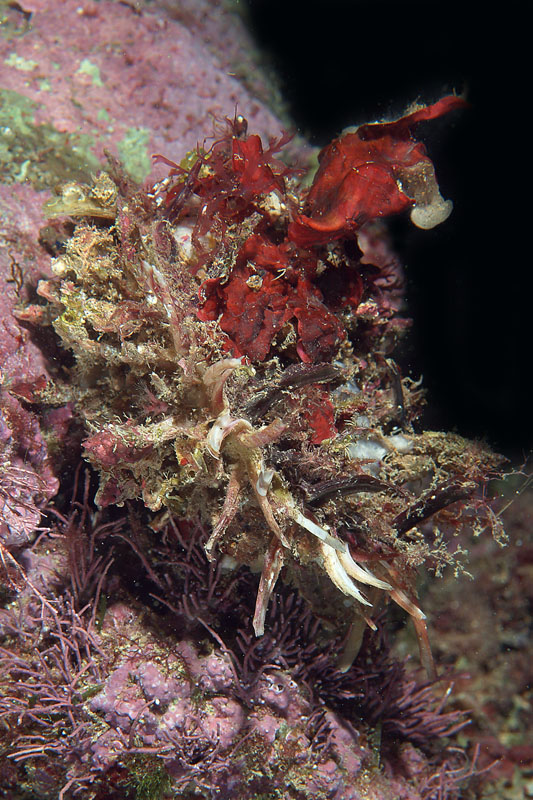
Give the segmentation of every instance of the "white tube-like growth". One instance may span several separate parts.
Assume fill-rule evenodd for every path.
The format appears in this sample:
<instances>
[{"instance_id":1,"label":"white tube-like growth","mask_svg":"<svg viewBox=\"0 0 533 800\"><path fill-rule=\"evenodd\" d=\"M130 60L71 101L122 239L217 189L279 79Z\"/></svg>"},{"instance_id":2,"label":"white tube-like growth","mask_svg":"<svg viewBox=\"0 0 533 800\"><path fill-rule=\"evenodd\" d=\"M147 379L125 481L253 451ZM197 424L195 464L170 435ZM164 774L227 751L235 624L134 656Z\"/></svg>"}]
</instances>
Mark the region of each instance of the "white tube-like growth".
<instances>
[{"instance_id":1,"label":"white tube-like growth","mask_svg":"<svg viewBox=\"0 0 533 800\"><path fill-rule=\"evenodd\" d=\"M372 605L359 590L347 574L340 560L337 552L326 543L322 543L321 548L323 559L323 565L328 575L336 587L344 594L352 597L362 604L368 606Z\"/></svg>"},{"instance_id":2,"label":"white tube-like growth","mask_svg":"<svg viewBox=\"0 0 533 800\"><path fill-rule=\"evenodd\" d=\"M403 167L399 172L399 179L401 188L415 203L409 216L414 225L422 229L432 229L446 220L452 212L453 204L451 200L445 200L440 193L433 165L427 158L409 167Z\"/></svg>"},{"instance_id":3,"label":"white tube-like growth","mask_svg":"<svg viewBox=\"0 0 533 800\"><path fill-rule=\"evenodd\" d=\"M342 552L346 552L346 546L344 542L331 536L327 530L323 528L300 512L295 506L289 506L287 510L290 516L302 527L311 533L334 550Z\"/></svg>"},{"instance_id":4,"label":"white tube-like growth","mask_svg":"<svg viewBox=\"0 0 533 800\"><path fill-rule=\"evenodd\" d=\"M377 578L368 570L362 567L354 561L349 551L339 553L339 560L348 575L360 582L388 591L392 589L390 584Z\"/></svg>"}]
</instances>

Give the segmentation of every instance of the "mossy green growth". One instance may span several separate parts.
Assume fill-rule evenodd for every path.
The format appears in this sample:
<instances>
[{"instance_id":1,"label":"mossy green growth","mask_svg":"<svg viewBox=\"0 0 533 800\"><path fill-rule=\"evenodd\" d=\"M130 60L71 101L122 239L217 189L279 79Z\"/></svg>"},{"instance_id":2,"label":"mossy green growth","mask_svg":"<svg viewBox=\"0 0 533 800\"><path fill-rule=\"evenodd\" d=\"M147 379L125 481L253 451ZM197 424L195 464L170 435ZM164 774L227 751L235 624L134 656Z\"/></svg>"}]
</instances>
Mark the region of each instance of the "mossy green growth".
<instances>
[{"instance_id":1,"label":"mossy green growth","mask_svg":"<svg viewBox=\"0 0 533 800\"><path fill-rule=\"evenodd\" d=\"M121 141L117 142L117 151L124 167L128 174L138 183L142 183L150 173L152 165L148 149L150 135L150 131L145 128L129 128L126 132Z\"/></svg>"},{"instance_id":2,"label":"mossy green growth","mask_svg":"<svg viewBox=\"0 0 533 800\"><path fill-rule=\"evenodd\" d=\"M280 790L275 790L271 792L257 794L254 796L254 800L279 800L282 798L282 794Z\"/></svg>"},{"instance_id":3,"label":"mossy green growth","mask_svg":"<svg viewBox=\"0 0 533 800\"><path fill-rule=\"evenodd\" d=\"M132 800L162 800L170 794L172 781L162 761L153 756L133 756L128 762L129 775L125 785L131 792Z\"/></svg>"},{"instance_id":4,"label":"mossy green growth","mask_svg":"<svg viewBox=\"0 0 533 800\"><path fill-rule=\"evenodd\" d=\"M11 52L8 57L4 59L4 63L8 66L10 66L20 71L30 72L36 69L39 65L37 61L30 59L26 59L20 56L15 52Z\"/></svg>"},{"instance_id":5,"label":"mossy green growth","mask_svg":"<svg viewBox=\"0 0 533 800\"><path fill-rule=\"evenodd\" d=\"M94 143L93 137L83 134L72 134L58 131L51 125L47 123L36 125L33 120L37 105L27 97L9 89L0 89L0 169L4 183L30 182L35 189L53 188L59 183L70 181L87 182L92 174L99 171L101 164L91 149Z\"/></svg>"},{"instance_id":6,"label":"mossy green growth","mask_svg":"<svg viewBox=\"0 0 533 800\"><path fill-rule=\"evenodd\" d=\"M83 59L76 73L84 74L88 75L91 79L93 85L95 86L102 87L104 84L101 78L100 70L97 65L92 63L89 59Z\"/></svg>"}]
</instances>

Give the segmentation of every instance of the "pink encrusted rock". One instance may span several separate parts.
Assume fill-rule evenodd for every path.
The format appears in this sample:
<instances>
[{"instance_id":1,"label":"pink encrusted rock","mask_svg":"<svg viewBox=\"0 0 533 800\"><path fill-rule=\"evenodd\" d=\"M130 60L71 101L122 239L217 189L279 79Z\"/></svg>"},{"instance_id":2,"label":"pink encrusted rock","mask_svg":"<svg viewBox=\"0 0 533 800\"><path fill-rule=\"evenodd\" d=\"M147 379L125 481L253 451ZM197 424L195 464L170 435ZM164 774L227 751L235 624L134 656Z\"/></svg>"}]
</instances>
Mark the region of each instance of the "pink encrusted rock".
<instances>
[{"instance_id":1,"label":"pink encrusted rock","mask_svg":"<svg viewBox=\"0 0 533 800\"><path fill-rule=\"evenodd\" d=\"M244 680L236 658L231 680L221 692L199 685L204 670L215 676L222 674L214 660L224 662L228 655L215 650L204 656L208 639L183 638L179 643L162 635L155 617L139 613L139 609L120 600L109 607L100 630L91 632L91 655L98 663L98 671L79 683L74 710L82 725L83 740L67 764L82 765L79 783L83 787L87 775L95 787L104 786L102 796L125 798L118 790L129 773L123 774L130 758L156 757L157 762L146 761L147 767L160 762L171 778L174 794L189 784L208 787L211 796L224 800L254 800L260 794L273 793L282 800L302 795L305 800L363 800L371 796L375 800L427 800L430 796L415 787L428 785L436 770L424 755L409 744L397 749L392 759L384 747L380 769L375 766L376 752L346 719L323 706L313 708L309 687L285 670L270 667L250 681ZM44 576L43 591L53 586L52 561L33 555L27 561L28 572L34 581L40 565ZM5 631L12 632L18 619L11 613L3 612ZM286 694L291 706L276 708L275 697ZM40 776L37 764L37 786L46 788L46 770ZM58 783L49 785L45 796L58 796ZM58 757L53 752L49 762L52 775ZM69 774L76 777L73 765Z\"/></svg>"},{"instance_id":2,"label":"pink encrusted rock","mask_svg":"<svg viewBox=\"0 0 533 800\"><path fill-rule=\"evenodd\" d=\"M188 684L182 680L178 680L172 676L166 677L158 667L153 663L149 662L140 665L134 673L134 677L142 689L146 700L151 700L159 704L167 703L178 697L190 697L190 688Z\"/></svg>"},{"instance_id":3,"label":"pink encrusted rock","mask_svg":"<svg viewBox=\"0 0 533 800\"><path fill-rule=\"evenodd\" d=\"M284 718L291 724L295 724L304 713L309 711L308 704L302 699L295 682L286 673L274 672L262 676L258 682L257 690L259 703L271 709Z\"/></svg>"},{"instance_id":4,"label":"pink encrusted rock","mask_svg":"<svg viewBox=\"0 0 533 800\"><path fill-rule=\"evenodd\" d=\"M212 712L206 718L203 724L204 730L209 738L213 741L218 741L219 745L222 749L226 749L234 742L241 731L245 729L245 725L246 717L245 712L241 705L234 699L225 697L216 697L211 702Z\"/></svg>"},{"instance_id":5,"label":"pink encrusted rock","mask_svg":"<svg viewBox=\"0 0 533 800\"><path fill-rule=\"evenodd\" d=\"M326 717L332 731L331 738L333 749L339 764L343 768L351 774L357 774L360 770L365 757L365 753L364 748L359 746L355 740L354 733L345 726L339 723L338 716L331 711L327 711Z\"/></svg>"},{"instance_id":6,"label":"pink encrusted rock","mask_svg":"<svg viewBox=\"0 0 533 800\"><path fill-rule=\"evenodd\" d=\"M0 85L34 103L32 124L36 126L49 124L58 132L72 134L72 148L87 147L90 156L102 159L105 147L122 158L134 179L143 180L151 171L151 154L161 152L172 158L192 149L213 131L213 118L232 116L236 108L249 119L250 127L265 137L279 135L281 123L230 73L226 58L205 44L205 36L215 38L215 31L199 36L163 11L154 12L107 0L99 3L74 0L36 1L21 4L32 14L29 26L23 35L0 41ZM89 137L93 141L81 143L81 136ZM212 16L216 19L218 12L214 7ZM226 29L224 41L231 39ZM167 171L159 166L159 176Z\"/></svg>"},{"instance_id":7,"label":"pink encrusted rock","mask_svg":"<svg viewBox=\"0 0 533 800\"><path fill-rule=\"evenodd\" d=\"M44 221L39 206L35 201L36 193L28 186L5 186L0 184L0 466L0 540L6 547L21 547L29 541L41 518L41 509L56 493L59 485L49 462L47 448L36 416L23 405L16 391L18 384L23 395L32 392L32 386L46 385L47 368L41 352L28 333L12 316L13 307L21 300L22 283L25 279L35 283L39 277L48 271L50 258L38 244L39 230Z\"/></svg>"},{"instance_id":8,"label":"pink encrusted rock","mask_svg":"<svg viewBox=\"0 0 533 800\"><path fill-rule=\"evenodd\" d=\"M0 543L7 548L20 548L29 542L41 519L41 510L47 502L57 491L59 484L53 473L48 460L46 445L42 437L36 417L24 408L19 401L0 387Z\"/></svg>"},{"instance_id":9,"label":"pink encrusted rock","mask_svg":"<svg viewBox=\"0 0 533 800\"><path fill-rule=\"evenodd\" d=\"M176 652L184 659L190 677L203 692L220 692L227 691L234 683L235 675L231 668L229 656L218 653L214 653L206 657L199 657L196 650L189 641L181 641L176 648Z\"/></svg>"},{"instance_id":10,"label":"pink encrusted rock","mask_svg":"<svg viewBox=\"0 0 533 800\"><path fill-rule=\"evenodd\" d=\"M96 767L103 772L113 765L122 754L127 747L127 738L119 731L111 729L104 733L92 744L91 751L92 751L91 758Z\"/></svg>"},{"instance_id":11,"label":"pink encrusted rock","mask_svg":"<svg viewBox=\"0 0 533 800\"><path fill-rule=\"evenodd\" d=\"M142 695L137 686L130 677L134 665L132 660L128 660L110 674L104 688L90 703L91 710L102 713L107 723L120 729L126 728L137 716L144 705Z\"/></svg>"},{"instance_id":12,"label":"pink encrusted rock","mask_svg":"<svg viewBox=\"0 0 533 800\"><path fill-rule=\"evenodd\" d=\"M200 687L205 691L221 692L229 689L234 681L234 677L230 665L225 657L221 654L214 653L201 661L201 672L198 677Z\"/></svg>"},{"instance_id":13,"label":"pink encrusted rock","mask_svg":"<svg viewBox=\"0 0 533 800\"><path fill-rule=\"evenodd\" d=\"M39 553L32 549L27 548L22 555L21 559L26 575L31 582L33 586L43 593L56 593L60 588L63 576L68 569L67 560L64 553L59 552L52 550L46 553ZM31 592L27 590L28 596L31 596ZM35 624L40 624L37 620Z\"/></svg>"},{"instance_id":14,"label":"pink encrusted rock","mask_svg":"<svg viewBox=\"0 0 533 800\"><path fill-rule=\"evenodd\" d=\"M39 231L46 222L40 206L48 196L39 195L28 185L0 185L0 361L4 382L9 379L32 380L47 372L42 353L32 341L28 331L21 327L12 315L13 308L20 300L19 293L21 289L19 280L35 284L40 277L50 273L50 257L39 244Z\"/></svg>"},{"instance_id":15,"label":"pink encrusted rock","mask_svg":"<svg viewBox=\"0 0 533 800\"><path fill-rule=\"evenodd\" d=\"M107 609L103 624L103 630L109 630L113 633L121 632L134 622L136 615L134 609L129 605L123 602L115 602Z\"/></svg>"},{"instance_id":16,"label":"pink encrusted rock","mask_svg":"<svg viewBox=\"0 0 533 800\"><path fill-rule=\"evenodd\" d=\"M175 673L176 668L181 673L181 661L168 655L166 672L149 658L155 656L150 647L145 653L131 652L128 658L110 674L102 691L91 700L91 710L102 713L108 723L122 730L128 730L132 721L139 717L144 729L154 727L154 716L148 709L159 711L169 703L173 707L163 718L167 727L179 724L171 719L183 720L193 710L190 699L191 687L189 681Z\"/></svg>"},{"instance_id":17,"label":"pink encrusted rock","mask_svg":"<svg viewBox=\"0 0 533 800\"><path fill-rule=\"evenodd\" d=\"M362 800L362 795L355 792L351 794L350 790L342 779L341 774L335 761L330 759L323 763L319 764L309 780L307 788L312 796L320 796L330 798L341 798L344 800Z\"/></svg>"}]
</instances>

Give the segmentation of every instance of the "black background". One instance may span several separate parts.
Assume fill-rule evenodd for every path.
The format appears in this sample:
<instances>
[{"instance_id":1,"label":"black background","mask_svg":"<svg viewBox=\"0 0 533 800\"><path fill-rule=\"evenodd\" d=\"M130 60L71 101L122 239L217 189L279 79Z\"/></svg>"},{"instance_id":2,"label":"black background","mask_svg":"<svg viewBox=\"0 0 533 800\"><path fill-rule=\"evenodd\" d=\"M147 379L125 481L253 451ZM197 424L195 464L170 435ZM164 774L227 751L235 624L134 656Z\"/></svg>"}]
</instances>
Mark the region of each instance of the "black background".
<instances>
[{"instance_id":1,"label":"black background","mask_svg":"<svg viewBox=\"0 0 533 800\"><path fill-rule=\"evenodd\" d=\"M418 128L433 160L443 197L454 200L454 210L447 222L432 231L419 231L404 218L391 221L395 247L407 267L409 312L414 321L413 332L398 358L405 373L423 374L430 401L426 424L480 438L519 462L531 445L531 393L524 390L531 370L531 294L526 283L531 270L527 193L531 136L526 122L531 105L523 74L531 71L525 21L502 5L401 2L396 3L337 0L248 0L251 23L257 42L280 77L283 95L299 130L315 144L324 145L346 126L398 114L413 100L433 102L451 91L466 92L470 107Z\"/></svg>"}]
</instances>

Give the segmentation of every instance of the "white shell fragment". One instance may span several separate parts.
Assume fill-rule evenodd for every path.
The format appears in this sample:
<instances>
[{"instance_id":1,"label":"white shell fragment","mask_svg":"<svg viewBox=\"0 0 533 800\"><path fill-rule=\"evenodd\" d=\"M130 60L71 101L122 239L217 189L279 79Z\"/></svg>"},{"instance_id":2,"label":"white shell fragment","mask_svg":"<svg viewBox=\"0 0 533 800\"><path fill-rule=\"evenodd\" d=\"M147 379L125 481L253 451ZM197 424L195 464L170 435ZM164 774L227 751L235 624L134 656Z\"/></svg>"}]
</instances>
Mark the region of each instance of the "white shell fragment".
<instances>
[{"instance_id":1,"label":"white shell fragment","mask_svg":"<svg viewBox=\"0 0 533 800\"><path fill-rule=\"evenodd\" d=\"M346 449L348 456L353 460L370 460L380 461L386 456L388 451L386 446L380 441L373 439L368 438L364 439L360 439L355 442L349 444Z\"/></svg>"},{"instance_id":2,"label":"white shell fragment","mask_svg":"<svg viewBox=\"0 0 533 800\"><path fill-rule=\"evenodd\" d=\"M411 439L400 433L394 434L387 437L387 442L397 451L401 453L407 453L413 450L414 446L414 442Z\"/></svg>"},{"instance_id":3,"label":"white shell fragment","mask_svg":"<svg viewBox=\"0 0 533 800\"><path fill-rule=\"evenodd\" d=\"M262 467L257 479L256 484L256 489L257 493L262 497L266 497L267 493L272 481L275 471L272 469L266 469Z\"/></svg>"},{"instance_id":4,"label":"white shell fragment","mask_svg":"<svg viewBox=\"0 0 533 800\"><path fill-rule=\"evenodd\" d=\"M213 457L219 459L221 446L223 440L227 434L232 419L229 413L222 414L216 419L208 433L206 439L206 444L207 448Z\"/></svg>"},{"instance_id":5,"label":"white shell fragment","mask_svg":"<svg viewBox=\"0 0 533 800\"><path fill-rule=\"evenodd\" d=\"M177 246L179 254L182 260L188 261L192 258L193 252L192 236L194 225L192 224L178 224L172 232Z\"/></svg>"}]
</instances>

